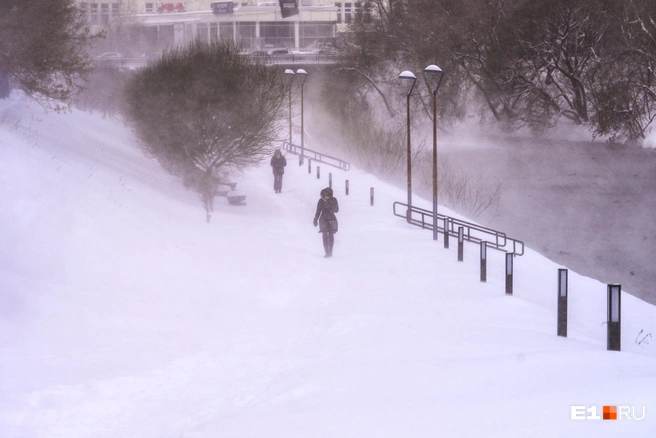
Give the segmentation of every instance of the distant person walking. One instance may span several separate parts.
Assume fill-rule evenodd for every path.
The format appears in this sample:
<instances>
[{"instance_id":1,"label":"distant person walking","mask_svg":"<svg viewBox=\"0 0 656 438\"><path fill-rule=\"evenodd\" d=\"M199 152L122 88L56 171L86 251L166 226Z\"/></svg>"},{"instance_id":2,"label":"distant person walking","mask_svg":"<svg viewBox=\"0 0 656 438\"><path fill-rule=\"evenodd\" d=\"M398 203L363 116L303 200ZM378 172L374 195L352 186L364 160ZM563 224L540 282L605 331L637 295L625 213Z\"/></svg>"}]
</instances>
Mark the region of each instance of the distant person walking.
<instances>
[{"instance_id":1,"label":"distant person walking","mask_svg":"<svg viewBox=\"0 0 656 438\"><path fill-rule=\"evenodd\" d=\"M313 223L315 227L319 225L319 231L323 236L323 243L325 251L325 258L332 257L334 242L334 235L338 230L338 223L335 214L339 211L339 207L337 199L333 197L333 192L332 188L328 187L320 191L321 197L318 202L316 212Z\"/></svg>"},{"instance_id":2,"label":"distant person walking","mask_svg":"<svg viewBox=\"0 0 656 438\"><path fill-rule=\"evenodd\" d=\"M284 172L284 168L287 163L285 158L281 152L278 148L271 159L270 164L273 170L274 178L274 191L277 193L281 193L282 185L282 181Z\"/></svg>"}]
</instances>

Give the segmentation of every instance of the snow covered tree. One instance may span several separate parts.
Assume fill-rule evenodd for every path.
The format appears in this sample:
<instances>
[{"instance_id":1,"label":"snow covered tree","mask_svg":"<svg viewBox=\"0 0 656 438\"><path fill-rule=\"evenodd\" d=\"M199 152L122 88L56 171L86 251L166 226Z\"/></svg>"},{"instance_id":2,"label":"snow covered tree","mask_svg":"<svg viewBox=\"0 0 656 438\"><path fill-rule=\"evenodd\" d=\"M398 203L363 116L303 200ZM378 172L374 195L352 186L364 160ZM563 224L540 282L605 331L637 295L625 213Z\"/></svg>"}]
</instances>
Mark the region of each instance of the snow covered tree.
<instances>
[{"instance_id":1,"label":"snow covered tree","mask_svg":"<svg viewBox=\"0 0 656 438\"><path fill-rule=\"evenodd\" d=\"M651 130L656 117L656 0L628 0L622 3L623 13L618 13L619 28L618 35L613 39L617 42L605 63L604 69L597 74L597 85L593 91L595 111L591 119L594 134L609 136L612 140L643 140Z\"/></svg>"},{"instance_id":2,"label":"snow covered tree","mask_svg":"<svg viewBox=\"0 0 656 438\"><path fill-rule=\"evenodd\" d=\"M200 192L207 190L208 184L225 170L241 169L259 162L270 153L270 144L279 138L279 121L283 115L288 88L280 71L239 55L235 47L219 42L207 43L198 41L192 45L165 53L162 59L139 71L127 87L127 111L147 151L159 160L166 169L194 183L190 185Z\"/></svg>"}]
</instances>

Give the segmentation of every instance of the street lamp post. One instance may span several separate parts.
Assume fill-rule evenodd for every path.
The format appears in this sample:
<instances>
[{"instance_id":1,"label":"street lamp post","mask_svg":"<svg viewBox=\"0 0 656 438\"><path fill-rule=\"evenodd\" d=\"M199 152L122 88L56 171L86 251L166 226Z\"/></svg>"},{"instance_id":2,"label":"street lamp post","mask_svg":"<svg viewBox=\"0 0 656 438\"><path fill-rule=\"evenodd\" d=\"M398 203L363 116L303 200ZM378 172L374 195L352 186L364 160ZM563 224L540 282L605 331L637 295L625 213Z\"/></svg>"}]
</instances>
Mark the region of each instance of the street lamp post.
<instances>
[{"instance_id":1,"label":"street lamp post","mask_svg":"<svg viewBox=\"0 0 656 438\"><path fill-rule=\"evenodd\" d=\"M442 70L436 65L430 65L425 68L424 73L426 75L440 75L436 82L435 88L431 90L433 95L433 161L432 165L433 201L433 239L438 241L438 166L437 143L437 93L441 84L444 74ZM427 79L427 85L429 82Z\"/></svg>"},{"instance_id":2,"label":"street lamp post","mask_svg":"<svg viewBox=\"0 0 656 438\"><path fill-rule=\"evenodd\" d=\"M297 75L301 75L302 78L301 83L301 153L300 158L299 165L303 165L304 159L304 100L304 83L307 77L307 72L303 69L298 69L296 72Z\"/></svg>"},{"instance_id":3,"label":"street lamp post","mask_svg":"<svg viewBox=\"0 0 656 438\"><path fill-rule=\"evenodd\" d=\"M286 69L284 73L289 76L289 146L291 150L292 144L292 85L294 77L294 71L290 69Z\"/></svg>"},{"instance_id":4,"label":"street lamp post","mask_svg":"<svg viewBox=\"0 0 656 438\"><path fill-rule=\"evenodd\" d=\"M410 118L410 98L416 82L416 77L411 71L403 71L399 76L400 79L406 80L412 82L407 93L407 210L406 214L407 222L410 223L412 215L411 211L412 207L412 182L411 163L412 159L411 155Z\"/></svg>"}]
</instances>

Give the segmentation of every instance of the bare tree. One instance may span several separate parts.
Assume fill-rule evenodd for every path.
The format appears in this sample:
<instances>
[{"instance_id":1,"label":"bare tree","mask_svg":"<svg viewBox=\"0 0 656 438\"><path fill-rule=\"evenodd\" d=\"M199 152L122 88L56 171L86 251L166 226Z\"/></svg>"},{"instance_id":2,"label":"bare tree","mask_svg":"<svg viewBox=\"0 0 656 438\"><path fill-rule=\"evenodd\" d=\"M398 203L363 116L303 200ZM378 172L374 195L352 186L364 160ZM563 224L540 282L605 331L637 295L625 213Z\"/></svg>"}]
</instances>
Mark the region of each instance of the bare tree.
<instances>
[{"instance_id":1,"label":"bare tree","mask_svg":"<svg viewBox=\"0 0 656 438\"><path fill-rule=\"evenodd\" d=\"M605 61L604 67L599 73L597 79L598 83L594 91L595 113L591 121L594 133L600 135L608 135L611 139L632 141L645 138L656 118L656 12L656 0L629 0L624 3L622 13L618 14L619 26L619 36L614 40L618 41L609 57Z\"/></svg>"},{"instance_id":2,"label":"bare tree","mask_svg":"<svg viewBox=\"0 0 656 438\"><path fill-rule=\"evenodd\" d=\"M586 0L563 0L551 1L543 0L535 2L527 2L515 10L513 16L505 25L506 29L498 47L497 56L501 61L495 70L497 77L501 79L503 92L517 102L513 117L539 131L554 124L561 116L579 124L589 123L591 109L590 94L595 88L595 76L601 66L605 48L604 43L612 26L612 8L605 8Z\"/></svg>"},{"instance_id":3,"label":"bare tree","mask_svg":"<svg viewBox=\"0 0 656 438\"><path fill-rule=\"evenodd\" d=\"M3 0L0 4L0 77L8 77L12 86L22 90L29 96L45 106L57 110L67 108L70 104L70 99L80 90L87 75L91 70L86 50L98 35L92 35L74 0Z\"/></svg>"},{"instance_id":4,"label":"bare tree","mask_svg":"<svg viewBox=\"0 0 656 438\"><path fill-rule=\"evenodd\" d=\"M283 116L287 87L281 73L245 57L239 56L235 47L218 42L212 43L197 42L189 46L166 53L162 59L140 71L129 85L127 91L128 112L147 151L157 158L167 169L185 178L203 197L212 196L221 173L228 169L240 169L259 163L269 152L270 143L278 138L279 120Z\"/></svg>"}]
</instances>

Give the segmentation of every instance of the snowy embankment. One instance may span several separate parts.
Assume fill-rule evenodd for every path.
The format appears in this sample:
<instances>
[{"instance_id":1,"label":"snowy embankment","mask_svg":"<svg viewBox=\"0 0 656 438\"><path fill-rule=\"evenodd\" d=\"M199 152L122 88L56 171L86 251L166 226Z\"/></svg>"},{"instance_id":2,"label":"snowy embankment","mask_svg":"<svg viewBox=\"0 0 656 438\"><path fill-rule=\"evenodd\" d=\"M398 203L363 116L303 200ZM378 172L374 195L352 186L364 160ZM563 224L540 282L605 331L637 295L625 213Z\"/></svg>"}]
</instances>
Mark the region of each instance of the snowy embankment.
<instances>
[{"instance_id":1,"label":"snowy embankment","mask_svg":"<svg viewBox=\"0 0 656 438\"><path fill-rule=\"evenodd\" d=\"M200 201L137 149L135 137L120 123L76 111L67 115L46 114L15 95L0 105L0 437L254 437L652 437L656 428L656 323L656 308L624 293L622 353L605 351L606 285L570 272L569 339L556 337L556 265L530 251L515 260L515 296L504 295L503 253L490 253L487 284L478 282L477 246L467 245L463 264L456 261L456 249L446 250L421 230L392 215L392 202L405 199L405 192L360 171L332 171L340 209L334 259L324 259L320 236L311 225L319 190L327 184L328 167L319 181L290 156L281 194L274 194L269 165L246 171L238 180L238 189L247 195L246 206L232 206L218 197L212 221L207 225ZM570 420L571 406L628 405L646 413L644 420ZM369 206L369 187L376 187L375 206ZM350 196L344 196L344 178L350 179Z\"/></svg>"}]
</instances>

